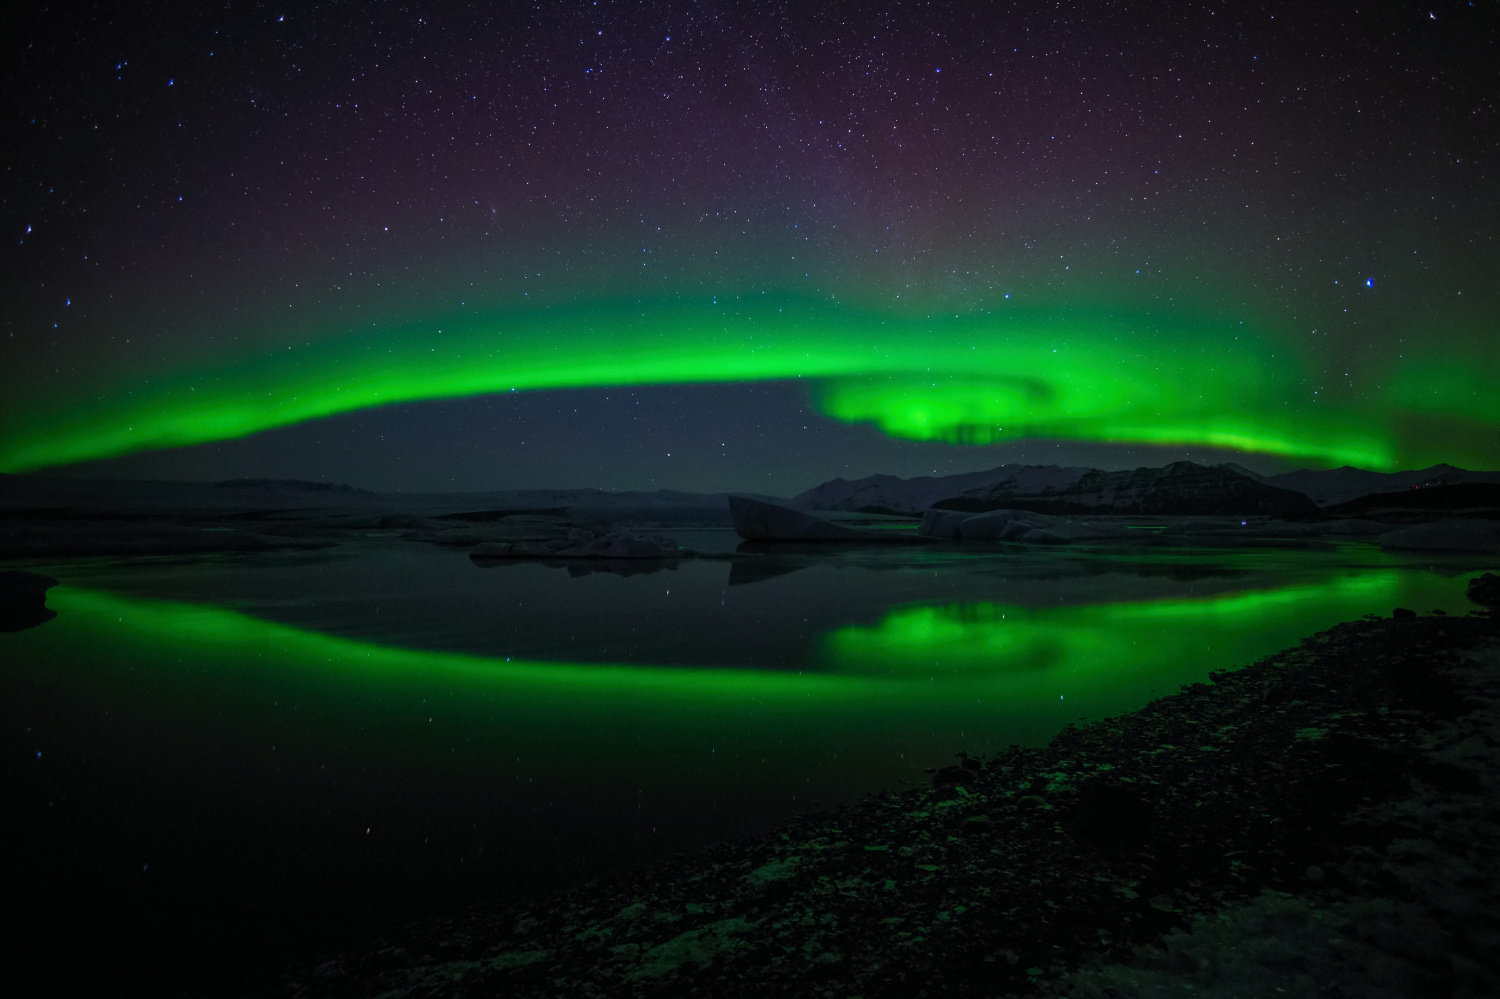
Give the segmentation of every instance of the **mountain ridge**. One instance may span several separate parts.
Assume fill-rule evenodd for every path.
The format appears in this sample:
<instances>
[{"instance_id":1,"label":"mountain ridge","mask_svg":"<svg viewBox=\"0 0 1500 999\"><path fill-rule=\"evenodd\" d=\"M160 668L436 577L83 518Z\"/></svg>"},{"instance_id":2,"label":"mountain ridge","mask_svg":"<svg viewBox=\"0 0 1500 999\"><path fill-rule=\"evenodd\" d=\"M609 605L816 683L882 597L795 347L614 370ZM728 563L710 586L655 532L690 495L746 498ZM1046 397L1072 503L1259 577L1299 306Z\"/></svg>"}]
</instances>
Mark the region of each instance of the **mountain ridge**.
<instances>
[{"instance_id":1,"label":"mountain ridge","mask_svg":"<svg viewBox=\"0 0 1500 999\"><path fill-rule=\"evenodd\" d=\"M1473 471L1442 464L1423 469L1383 473L1354 468L1319 470L1303 469L1266 477L1234 462L1210 466L1178 461L1158 468L1108 471L1080 466L1006 464L987 470L944 476L902 477L878 474L855 480L835 478L796 495L787 504L800 509L891 514L915 518L931 507L977 511L1013 507L1045 513L1078 513L1249 514L1285 517L1312 516L1320 510L1369 496L1426 486L1466 483L1500 483L1500 472Z\"/></svg>"},{"instance_id":2,"label":"mountain ridge","mask_svg":"<svg viewBox=\"0 0 1500 999\"><path fill-rule=\"evenodd\" d=\"M1303 492L1321 507L1335 506L1371 495L1427 486L1472 483L1500 484L1500 471L1473 471L1441 463L1423 469L1405 470L1387 473L1369 471L1351 466L1324 470L1301 469L1268 477L1264 480L1280 487Z\"/></svg>"}]
</instances>

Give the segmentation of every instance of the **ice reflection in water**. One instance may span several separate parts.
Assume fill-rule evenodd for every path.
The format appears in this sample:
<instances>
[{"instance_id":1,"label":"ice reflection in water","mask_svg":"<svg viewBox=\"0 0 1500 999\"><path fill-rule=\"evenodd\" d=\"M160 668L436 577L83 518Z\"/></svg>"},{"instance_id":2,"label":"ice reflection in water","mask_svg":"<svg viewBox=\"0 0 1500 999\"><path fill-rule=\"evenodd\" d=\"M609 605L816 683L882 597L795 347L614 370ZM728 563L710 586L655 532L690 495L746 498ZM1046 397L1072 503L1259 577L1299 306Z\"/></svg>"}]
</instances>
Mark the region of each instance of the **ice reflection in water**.
<instances>
[{"instance_id":1,"label":"ice reflection in water","mask_svg":"<svg viewBox=\"0 0 1500 999\"><path fill-rule=\"evenodd\" d=\"M925 674L932 680L961 676L972 689L1023 697L1034 690L1084 682L1117 686L1173 674L1196 663L1243 664L1266 652L1269 636L1299 637L1319 619L1354 617L1397 600L1402 592L1401 573L1394 569L1372 569L1360 573L1340 572L1323 581L1187 599L1177 597L1044 608L987 601L915 604L894 609L875 625L848 625L830 632L823 641L827 661L844 671L891 676Z\"/></svg>"},{"instance_id":2,"label":"ice reflection in water","mask_svg":"<svg viewBox=\"0 0 1500 999\"><path fill-rule=\"evenodd\" d=\"M17 751L6 756L5 786L19 789L12 838L27 864L11 895L41 939L67 939L135 975L168 965L163 949L197 955L205 980L246 981L251 964L320 950L469 901L577 881L609 869L772 825L790 813L918 780L961 748L976 753L1043 740L1080 717L1119 714L1217 669L1251 661L1336 622L1401 606L1464 612L1464 566L1404 565L1363 547L1334 552L1025 556L1004 553L860 552L773 556L757 562L692 561L652 574L574 573L532 564L479 570L461 555L418 546L376 546L314 557L67 564L44 568L63 582L48 594L56 619L0 638L0 702Z\"/></svg>"}]
</instances>

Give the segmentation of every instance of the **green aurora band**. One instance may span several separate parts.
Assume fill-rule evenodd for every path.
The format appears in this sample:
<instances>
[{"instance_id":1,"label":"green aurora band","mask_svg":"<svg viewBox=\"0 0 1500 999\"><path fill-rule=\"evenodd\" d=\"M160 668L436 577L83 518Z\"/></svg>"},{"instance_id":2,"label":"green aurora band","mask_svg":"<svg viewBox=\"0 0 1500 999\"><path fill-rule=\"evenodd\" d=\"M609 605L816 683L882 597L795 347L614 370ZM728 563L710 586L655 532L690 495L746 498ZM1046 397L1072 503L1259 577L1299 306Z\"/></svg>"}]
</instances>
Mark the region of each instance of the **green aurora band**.
<instances>
[{"instance_id":1,"label":"green aurora band","mask_svg":"<svg viewBox=\"0 0 1500 999\"><path fill-rule=\"evenodd\" d=\"M1463 375L1458 369L1428 372L1420 383L1391 381L1384 397L1359 407L1317 401L1307 359L1245 326L1190 317L1079 309L1007 308L964 315L909 317L801 298L762 296L599 303L536 310L471 314L322 339L300 348L213 368L170 373L138 385L102 385L93 394L54 405L12 405L0 435L0 471L19 472L152 449L223 440L330 415L394 403L511 391L808 378L818 410L838 420L870 422L897 438L979 444L1033 437L1125 443L1216 447L1387 470L1404 458L1385 413L1394 405L1442 409L1440 385ZM1489 420L1495 407L1476 396L1474 419Z\"/></svg>"}]
</instances>

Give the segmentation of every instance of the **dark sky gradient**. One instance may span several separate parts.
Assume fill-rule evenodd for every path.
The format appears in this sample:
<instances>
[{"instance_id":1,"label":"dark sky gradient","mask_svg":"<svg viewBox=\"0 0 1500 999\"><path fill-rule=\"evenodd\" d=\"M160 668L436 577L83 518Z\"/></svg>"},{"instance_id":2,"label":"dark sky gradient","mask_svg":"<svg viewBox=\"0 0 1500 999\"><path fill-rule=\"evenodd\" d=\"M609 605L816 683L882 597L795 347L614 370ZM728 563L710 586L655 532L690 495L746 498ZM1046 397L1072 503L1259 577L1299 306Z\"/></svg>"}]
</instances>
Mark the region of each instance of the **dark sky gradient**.
<instances>
[{"instance_id":1,"label":"dark sky gradient","mask_svg":"<svg viewBox=\"0 0 1500 999\"><path fill-rule=\"evenodd\" d=\"M1396 459L1500 464L1500 406L1484 390L1500 377L1496 5L1238 6L1172 4L598 4L57 5L6 16L3 282L0 286L0 422L48 426L103 398L146 397L166 380L337 344L431 336L453 314L648 297L798 295L907 317L969 314L1015 302L1251 327L1257 351L1296 358L1283 390L1354 419L1381 418ZM1204 447L1022 441L975 447L899 439L819 414L803 384L605 387L407 403L73 469L170 477L326 476L380 488L637 487L799 489L835 474L964 470L1019 459L1119 465L1221 455ZM1280 470L1297 456L1248 455L1246 465Z\"/></svg>"}]
</instances>

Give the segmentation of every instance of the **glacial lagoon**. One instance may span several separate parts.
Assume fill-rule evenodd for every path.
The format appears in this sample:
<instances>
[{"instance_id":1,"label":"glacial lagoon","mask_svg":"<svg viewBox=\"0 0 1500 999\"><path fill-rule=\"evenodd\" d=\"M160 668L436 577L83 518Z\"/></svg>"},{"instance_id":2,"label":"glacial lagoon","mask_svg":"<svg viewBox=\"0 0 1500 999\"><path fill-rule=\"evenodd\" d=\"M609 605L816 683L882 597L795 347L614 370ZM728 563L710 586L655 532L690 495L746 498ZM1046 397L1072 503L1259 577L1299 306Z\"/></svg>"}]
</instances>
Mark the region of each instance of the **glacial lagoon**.
<instances>
[{"instance_id":1,"label":"glacial lagoon","mask_svg":"<svg viewBox=\"0 0 1500 999\"><path fill-rule=\"evenodd\" d=\"M385 538L306 553L74 562L33 567L62 581L47 596L54 620L0 637L10 841L17 845L7 879L38 947L84 949L120 980L174 982L209 989L269 976L281 967L428 915L591 878L718 840L764 831L794 812L826 808L915 781L954 756L1043 743L1068 724L1122 713L1220 669L1250 662L1337 622L1395 608L1466 613L1465 580L1494 565L1458 558L1400 557L1360 543L1310 550L859 548L735 555L727 531L684 540L716 556L670 563L478 564L457 552Z\"/></svg>"}]
</instances>

